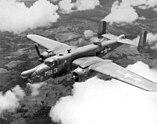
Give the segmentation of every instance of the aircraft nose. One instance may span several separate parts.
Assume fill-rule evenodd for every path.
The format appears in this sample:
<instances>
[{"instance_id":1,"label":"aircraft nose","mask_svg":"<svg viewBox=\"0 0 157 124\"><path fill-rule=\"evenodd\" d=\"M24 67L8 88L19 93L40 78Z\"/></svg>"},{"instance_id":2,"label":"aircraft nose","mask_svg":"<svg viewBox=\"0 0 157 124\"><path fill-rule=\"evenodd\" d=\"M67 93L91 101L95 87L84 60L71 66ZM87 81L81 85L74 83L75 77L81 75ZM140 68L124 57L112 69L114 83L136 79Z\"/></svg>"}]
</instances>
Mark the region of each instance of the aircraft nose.
<instances>
[{"instance_id":1,"label":"aircraft nose","mask_svg":"<svg viewBox=\"0 0 157 124\"><path fill-rule=\"evenodd\" d=\"M23 79L30 78L32 74L36 69L37 68L32 68L34 69L27 70L21 73L21 76Z\"/></svg>"},{"instance_id":2,"label":"aircraft nose","mask_svg":"<svg viewBox=\"0 0 157 124\"><path fill-rule=\"evenodd\" d=\"M30 74L25 71L21 73L21 77L24 79L28 78L30 75Z\"/></svg>"},{"instance_id":3,"label":"aircraft nose","mask_svg":"<svg viewBox=\"0 0 157 124\"><path fill-rule=\"evenodd\" d=\"M28 70L25 71L21 73L21 77L24 79L26 79L30 82L37 82L41 81L43 76L43 72L46 72L44 71L48 69L51 68L46 65L42 63L42 64L39 65L32 69Z\"/></svg>"}]
</instances>

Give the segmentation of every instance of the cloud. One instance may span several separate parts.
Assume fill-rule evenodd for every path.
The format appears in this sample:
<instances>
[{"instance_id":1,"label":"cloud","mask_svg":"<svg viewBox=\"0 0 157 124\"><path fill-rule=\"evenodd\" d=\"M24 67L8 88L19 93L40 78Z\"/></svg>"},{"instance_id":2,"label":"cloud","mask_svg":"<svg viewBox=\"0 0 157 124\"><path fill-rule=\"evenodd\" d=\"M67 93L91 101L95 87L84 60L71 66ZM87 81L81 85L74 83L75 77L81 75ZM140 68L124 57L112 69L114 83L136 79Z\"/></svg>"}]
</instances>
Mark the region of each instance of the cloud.
<instances>
[{"instance_id":1,"label":"cloud","mask_svg":"<svg viewBox=\"0 0 157 124\"><path fill-rule=\"evenodd\" d=\"M99 0L77 0L74 2L71 1L73 0L64 0L60 1L58 5L59 5L60 8L63 13L68 13L76 11L88 10L93 9L97 6L101 4L100 3Z\"/></svg>"},{"instance_id":2,"label":"cloud","mask_svg":"<svg viewBox=\"0 0 157 124\"><path fill-rule=\"evenodd\" d=\"M123 2L119 3L119 1L115 1L112 6L111 11L112 12L103 19L103 20L107 20L106 21L111 23L112 24L113 22L120 23L124 22L127 23L131 23L137 20L139 17L135 9L131 6L129 5L131 4L127 4Z\"/></svg>"},{"instance_id":3,"label":"cloud","mask_svg":"<svg viewBox=\"0 0 157 124\"><path fill-rule=\"evenodd\" d=\"M95 34L93 31L89 30L85 30L84 33L85 38L88 39L92 38Z\"/></svg>"},{"instance_id":4,"label":"cloud","mask_svg":"<svg viewBox=\"0 0 157 124\"><path fill-rule=\"evenodd\" d=\"M17 84L17 86L13 88L14 89L7 91L4 95L1 91L0 94L0 115L3 111L7 111L6 110L11 112L15 110L19 105L19 101L25 96L25 92L21 89L21 86L20 88Z\"/></svg>"},{"instance_id":5,"label":"cloud","mask_svg":"<svg viewBox=\"0 0 157 124\"><path fill-rule=\"evenodd\" d=\"M136 6L140 8L141 9L147 9L152 8L156 8L157 4L157 1L155 0L130 0L130 4L133 4L131 5Z\"/></svg>"},{"instance_id":6,"label":"cloud","mask_svg":"<svg viewBox=\"0 0 157 124\"><path fill-rule=\"evenodd\" d=\"M147 41L150 42L157 42L157 34L149 33L148 33L147 37Z\"/></svg>"},{"instance_id":7,"label":"cloud","mask_svg":"<svg viewBox=\"0 0 157 124\"><path fill-rule=\"evenodd\" d=\"M85 40L86 40L91 43L92 43L92 44L96 42L97 44L99 41L99 40L96 33L90 30L85 30L84 32L84 36Z\"/></svg>"},{"instance_id":8,"label":"cloud","mask_svg":"<svg viewBox=\"0 0 157 124\"><path fill-rule=\"evenodd\" d=\"M47 85L46 84L45 82L40 82L42 83L31 84L29 83L27 84L30 88L32 92L31 95L33 96L37 96L39 93L39 88L43 86L43 85Z\"/></svg>"},{"instance_id":9,"label":"cloud","mask_svg":"<svg viewBox=\"0 0 157 124\"><path fill-rule=\"evenodd\" d=\"M148 33L147 37L147 41L149 44L151 48L152 49L156 49L157 51L157 34L149 33Z\"/></svg>"},{"instance_id":10,"label":"cloud","mask_svg":"<svg viewBox=\"0 0 157 124\"><path fill-rule=\"evenodd\" d=\"M133 7L138 7L140 9L146 9L153 8L154 11L156 11L157 5L157 1L155 0L122 0L121 2L117 0L117 1L114 2L112 6L111 11L111 12L103 19L111 23L112 24L113 22L120 23L132 23L138 19L146 19L146 18L142 16L143 17L139 17L138 13L137 13L135 8Z\"/></svg>"},{"instance_id":11,"label":"cloud","mask_svg":"<svg viewBox=\"0 0 157 124\"><path fill-rule=\"evenodd\" d=\"M127 68L128 70L132 70L131 71L143 76L143 77L147 77L148 79L153 81L156 82L157 82L157 78L156 73L157 75L157 70L155 69L150 69L149 66L140 61L137 62L137 63L133 65L129 65Z\"/></svg>"},{"instance_id":12,"label":"cloud","mask_svg":"<svg viewBox=\"0 0 157 124\"><path fill-rule=\"evenodd\" d=\"M58 13L56 11L58 10L58 6L51 4L49 1L45 0L39 0L34 3L30 8L27 8L23 2L16 2L16 0L1 0L0 3L0 30L3 31L10 31L18 33L24 31L28 29L31 29L39 27L51 25L49 23L56 22L59 17Z\"/></svg>"},{"instance_id":13,"label":"cloud","mask_svg":"<svg viewBox=\"0 0 157 124\"><path fill-rule=\"evenodd\" d=\"M75 4L70 1L72 0L63 0L58 3L60 4L58 4L63 14L64 13L69 13L74 11L71 9L75 7Z\"/></svg>"},{"instance_id":14,"label":"cloud","mask_svg":"<svg viewBox=\"0 0 157 124\"><path fill-rule=\"evenodd\" d=\"M79 11L83 10L86 10L93 9L97 6L100 5L100 4L99 0L77 0L76 2L76 6L77 10L81 10Z\"/></svg>"},{"instance_id":15,"label":"cloud","mask_svg":"<svg viewBox=\"0 0 157 124\"><path fill-rule=\"evenodd\" d=\"M122 0L122 3L126 5L130 5L136 7L134 6L141 8L147 9L152 8L157 6L157 1L155 0Z\"/></svg>"},{"instance_id":16,"label":"cloud","mask_svg":"<svg viewBox=\"0 0 157 124\"><path fill-rule=\"evenodd\" d=\"M70 1L72 0L53 0L50 2L47 0L38 0L29 8L22 2L17 2L17 0L1 0L0 3L0 31L9 31L13 32L18 33L22 32L28 29L33 29L39 27L49 26L51 23L56 22L59 17L58 8L60 8L61 12L64 13L69 13L75 11L80 11L84 10L93 9L95 8L95 6L99 5L99 0L78 0L75 2Z\"/></svg>"},{"instance_id":17,"label":"cloud","mask_svg":"<svg viewBox=\"0 0 157 124\"><path fill-rule=\"evenodd\" d=\"M73 93L71 96L67 96L60 99L55 106L51 107L50 116L54 121L60 122L63 124L97 124L95 123L104 124L157 124L156 114L157 116L157 100L153 98L157 98L157 93L148 92L129 85L116 80L106 81L101 80L96 77L90 79L85 82L81 83L75 83L74 86ZM128 69L139 73L144 76L151 78L153 80L157 81L156 75L157 71L153 70L153 71L148 68L148 66L141 62L129 66Z\"/></svg>"}]
</instances>

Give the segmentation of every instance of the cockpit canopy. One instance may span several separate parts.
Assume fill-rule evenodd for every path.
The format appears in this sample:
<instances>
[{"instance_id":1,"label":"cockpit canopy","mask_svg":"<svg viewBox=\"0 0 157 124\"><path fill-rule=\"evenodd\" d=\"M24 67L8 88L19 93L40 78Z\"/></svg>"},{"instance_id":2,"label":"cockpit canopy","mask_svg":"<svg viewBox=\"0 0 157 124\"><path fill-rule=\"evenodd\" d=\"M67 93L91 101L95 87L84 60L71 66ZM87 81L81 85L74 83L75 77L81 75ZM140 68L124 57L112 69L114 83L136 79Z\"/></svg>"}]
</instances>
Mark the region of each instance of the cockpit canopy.
<instances>
[{"instance_id":1,"label":"cockpit canopy","mask_svg":"<svg viewBox=\"0 0 157 124\"><path fill-rule=\"evenodd\" d=\"M91 43L93 43L95 45L101 45L101 43L100 39L96 38L98 37L95 37L91 38Z\"/></svg>"},{"instance_id":2,"label":"cockpit canopy","mask_svg":"<svg viewBox=\"0 0 157 124\"><path fill-rule=\"evenodd\" d=\"M58 57L57 56L54 56L47 58L44 62L47 66L51 66L52 67L56 65L58 60Z\"/></svg>"}]
</instances>

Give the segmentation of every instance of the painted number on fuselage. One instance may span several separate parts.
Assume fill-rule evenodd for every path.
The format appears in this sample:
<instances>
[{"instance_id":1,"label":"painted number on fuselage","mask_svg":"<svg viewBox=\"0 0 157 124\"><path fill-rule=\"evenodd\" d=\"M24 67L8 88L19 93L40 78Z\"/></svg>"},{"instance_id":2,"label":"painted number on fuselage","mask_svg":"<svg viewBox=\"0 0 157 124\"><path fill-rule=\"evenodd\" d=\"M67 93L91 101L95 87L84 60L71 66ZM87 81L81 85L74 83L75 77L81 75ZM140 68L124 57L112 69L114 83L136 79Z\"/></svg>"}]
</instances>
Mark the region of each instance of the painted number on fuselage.
<instances>
[{"instance_id":1,"label":"painted number on fuselage","mask_svg":"<svg viewBox=\"0 0 157 124\"><path fill-rule=\"evenodd\" d=\"M49 70L45 72L45 76L49 76L54 74L57 73L58 69L57 71L57 68L52 69L54 70Z\"/></svg>"}]
</instances>

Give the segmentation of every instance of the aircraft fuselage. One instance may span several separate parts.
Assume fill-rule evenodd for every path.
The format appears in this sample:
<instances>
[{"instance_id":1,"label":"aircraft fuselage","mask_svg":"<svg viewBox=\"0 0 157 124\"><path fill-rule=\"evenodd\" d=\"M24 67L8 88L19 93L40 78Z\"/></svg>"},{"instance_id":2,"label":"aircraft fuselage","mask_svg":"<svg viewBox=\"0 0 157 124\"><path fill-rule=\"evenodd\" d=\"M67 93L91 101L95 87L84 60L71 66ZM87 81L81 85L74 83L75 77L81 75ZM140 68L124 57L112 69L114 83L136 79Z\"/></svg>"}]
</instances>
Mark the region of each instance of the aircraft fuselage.
<instances>
[{"instance_id":1,"label":"aircraft fuselage","mask_svg":"<svg viewBox=\"0 0 157 124\"><path fill-rule=\"evenodd\" d=\"M58 55L47 58L44 62L44 63L41 64L32 69L25 71L21 74L22 77L27 78L32 82L39 82L47 80L50 78L56 78L61 76L65 74L66 73L70 72L75 69L78 68L72 65L73 60L83 57L95 56L102 57L111 51L115 49L121 45L121 43L116 42L112 40L106 40L108 41L104 41L99 44L92 44L81 47L75 49L69 50L66 51L68 52L61 53ZM31 72L28 71L32 70L32 72ZM29 75L28 72L30 73Z\"/></svg>"}]
</instances>

